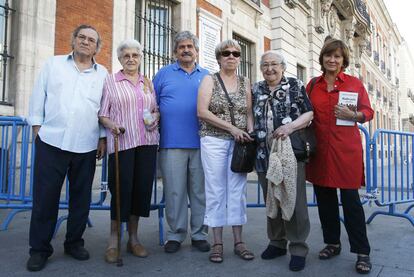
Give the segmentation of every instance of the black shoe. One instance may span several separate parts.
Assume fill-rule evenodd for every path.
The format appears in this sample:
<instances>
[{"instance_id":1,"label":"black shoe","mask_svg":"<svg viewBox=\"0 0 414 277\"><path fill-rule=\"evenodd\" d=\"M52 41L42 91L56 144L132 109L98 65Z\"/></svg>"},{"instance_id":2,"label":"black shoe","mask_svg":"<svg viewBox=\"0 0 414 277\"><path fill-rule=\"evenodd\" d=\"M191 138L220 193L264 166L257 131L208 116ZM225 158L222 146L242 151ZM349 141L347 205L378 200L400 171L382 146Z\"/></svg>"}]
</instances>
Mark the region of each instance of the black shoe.
<instances>
[{"instance_id":1,"label":"black shoe","mask_svg":"<svg viewBox=\"0 0 414 277\"><path fill-rule=\"evenodd\" d=\"M292 271L300 271L304 269L305 267L306 258L304 257L299 256L291 255L291 259L289 265L289 269Z\"/></svg>"},{"instance_id":2,"label":"black shoe","mask_svg":"<svg viewBox=\"0 0 414 277\"><path fill-rule=\"evenodd\" d=\"M164 245L164 249L166 253L174 253L178 251L180 249L181 243L177 241L172 240L170 241L169 241Z\"/></svg>"},{"instance_id":3,"label":"black shoe","mask_svg":"<svg viewBox=\"0 0 414 277\"><path fill-rule=\"evenodd\" d=\"M261 255L261 258L265 260L273 259L278 257L281 256L286 255L287 251L288 250L284 249L271 245L268 245Z\"/></svg>"},{"instance_id":4,"label":"black shoe","mask_svg":"<svg viewBox=\"0 0 414 277\"><path fill-rule=\"evenodd\" d=\"M64 249L65 254L72 256L74 259L81 260L88 260L90 256L89 257L89 252L82 246L76 246L72 247L68 247Z\"/></svg>"},{"instance_id":5,"label":"black shoe","mask_svg":"<svg viewBox=\"0 0 414 277\"><path fill-rule=\"evenodd\" d=\"M192 240L191 242L192 246L196 248L197 249L202 252L206 252L210 251L210 244L205 240Z\"/></svg>"},{"instance_id":6,"label":"black shoe","mask_svg":"<svg viewBox=\"0 0 414 277\"><path fill-rule=\"evenodd\" d=\"M46 254L42 253L35 253L31 255L27 262L27 270L32 271L39 271L43 269L45 267L48 257Z\"/></svg>"}]
</instances>

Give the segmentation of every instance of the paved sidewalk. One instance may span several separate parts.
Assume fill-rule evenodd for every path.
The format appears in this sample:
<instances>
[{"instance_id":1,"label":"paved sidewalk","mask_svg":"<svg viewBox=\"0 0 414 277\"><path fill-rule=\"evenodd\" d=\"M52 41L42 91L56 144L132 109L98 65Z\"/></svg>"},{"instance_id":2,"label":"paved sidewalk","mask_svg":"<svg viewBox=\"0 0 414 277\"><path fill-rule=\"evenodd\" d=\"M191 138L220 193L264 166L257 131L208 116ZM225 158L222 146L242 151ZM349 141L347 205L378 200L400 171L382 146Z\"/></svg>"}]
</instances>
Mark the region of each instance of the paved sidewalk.
<instances>
[{"instance_id":1,"label":"paved sidewalk","mask_svg":"<svg viewBox=\"0 0 414 277\"><path fill-rule=\"evenodd\" d=\"M323 247L322 236L316 207L310 207L309 211L311 220L311 231L308 241L310 249L305 270L299 273L290 272L288 268L289 255L272 260L265 261L260 258L260 254L267 246L265 223L265 210L261 208L248 208L248 222L244 230L244 240L249 248L255 253L256 257L253 261L244 261L233 254L231 228L224 228L224 262L220 264L214 264L208 261L208 253L201 253L191 248L189 238L184 243L180 251L174 254L166 254L158 243L158 211L151 212L151 217L141 220L139 233L141 241L147 248L150 254L148 258L137 258L125 252L127 238L125 237L122 246L124 266L118 267L104 263L104 253L106 246L106 241L109 231L109 211L91 211L91 217L94 227L88 228L85 233L86 248L90 251L91 257L89 261L77 261L63 254L63 243L65 232L65 224L63 224L57 236L53 241L55 251L44 270L38 273L28 273L25 267L28 256L28 235L30 216L30 212L19 213L6 231L0 231L0 276L156 276L171 276L175 277L184 276L235 276L239 277L247 276L361 276L355 273L354 267L356 256L350 253L345 230L342 226L342 241L343 247L341 255L328 261L319 261L317 252ZM414 276L414 228L407 220L403 219L382 216L378 216L368 227L368 234L372 249L371 257L373 264L372 273L368 276L390 276L397 277ZM366 215L380 208L365 206ZM4 220L7 211L0 209L0 221ZM255 185L249 185L249 190L254 190ZM62 215L67 212L63 210Z\"/></svg>"}]
</instances>

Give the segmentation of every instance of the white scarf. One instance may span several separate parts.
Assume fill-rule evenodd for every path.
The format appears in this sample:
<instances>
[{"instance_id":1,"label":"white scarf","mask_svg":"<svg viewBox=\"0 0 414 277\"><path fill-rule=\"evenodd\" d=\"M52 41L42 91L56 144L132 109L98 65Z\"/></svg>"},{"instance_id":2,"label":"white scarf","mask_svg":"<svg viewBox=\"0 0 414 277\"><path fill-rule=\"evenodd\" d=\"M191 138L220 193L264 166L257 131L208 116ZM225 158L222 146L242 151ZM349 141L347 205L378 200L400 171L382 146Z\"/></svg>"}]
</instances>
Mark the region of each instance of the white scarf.
<instances>
[{"instance_id":1,"label":"white scarf","mask_svg":"<svg viewBox=\"0 0 414 277\"><path fill-rule=\"evenodd\" d=\"M269 164L266 177L269 180L266 203L266 212L268 217L272 218L276 218L279 206L281 209L283 219L289 221L294 212L296 199L297 175L297 161L292 149L290 139L289 137L284 140L280 139L273 139L271 150L269 156Z\"/></svg>"}]
</instances>

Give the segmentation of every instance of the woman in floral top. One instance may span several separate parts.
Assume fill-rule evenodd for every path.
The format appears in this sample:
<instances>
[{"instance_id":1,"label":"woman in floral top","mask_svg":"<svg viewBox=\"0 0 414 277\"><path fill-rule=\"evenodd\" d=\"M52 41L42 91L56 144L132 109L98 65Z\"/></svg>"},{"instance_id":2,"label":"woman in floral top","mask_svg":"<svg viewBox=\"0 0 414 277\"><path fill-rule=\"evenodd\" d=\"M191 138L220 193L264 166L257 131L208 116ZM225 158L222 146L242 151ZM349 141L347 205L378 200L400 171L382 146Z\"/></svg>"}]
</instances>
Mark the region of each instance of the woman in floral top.
<instances>
[{"instance_id":1,"label":"woman in floral top","mask_svg":"<svg viewBox=\"0 0 414 277\"><path fill-rule=\"evenodd\" d=\"M306 94L304 84L298 79L285 77L286 62L283 56L274 51L268 51L262 54L260 68L265 80L255 83L253 87L253 99L254 129L258 143L256 165L259 182L262 188L266 199L267 187L266 173L268 168L269 150L273 139L285 139L293 132L307 126L313 118L312 106ZM268 235L270 242L267 248L262 254L262 259L272 259L286 254L288 240L291 257L289 266L290 270L297 271L304 269L308 247L305 241L309 233L310 228L307 207L305 180L305 163L297 160L297 183L296 202L293 216L289 221L283 220L280 208L276 218L272 219L268 217L267 222Z\"/></svg>"},{"instance_id":2,"label":"woman in floral top","mask_svg":"<svg viewBox=\"0 0 414 277\"><path fill-rule=\"evenodd\" d=\"M246 209L246 193L247 173L235 173L231 171L230 166L235 141L253 141L247 131L253 131L252 101L249 80L242 76L237 75L237 69L240 62L240 45L234 40L227 40L220 43L215 50L216 58L220 66L220 70L217 75L209 75L204 78L199 88L198 105L198 115L202 122L200 132L201 156L205 177L206 209L204 223L213 229L214 243L209 257L210 261L218 263L223 261L223 243L222 238L223 226L232 225L234 240L234 253L245 260L251 260L255 257L246 247L242 240L242 225L247 222ZM219 82L218 75L222 78L227 91L234 105L233 109L235 125L232 126L229 109L229 103Z\"/></svg>"}]
</instances>

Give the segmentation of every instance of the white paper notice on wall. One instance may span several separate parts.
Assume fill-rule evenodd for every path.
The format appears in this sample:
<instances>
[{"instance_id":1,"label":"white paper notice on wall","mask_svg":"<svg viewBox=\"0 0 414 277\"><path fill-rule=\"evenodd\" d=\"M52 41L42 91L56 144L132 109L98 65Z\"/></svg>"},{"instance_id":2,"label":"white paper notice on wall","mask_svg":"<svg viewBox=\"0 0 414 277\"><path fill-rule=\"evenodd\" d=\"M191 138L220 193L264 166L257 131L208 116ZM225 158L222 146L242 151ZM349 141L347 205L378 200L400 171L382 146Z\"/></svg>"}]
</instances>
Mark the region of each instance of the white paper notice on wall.
<instances>
[{"instance_id":1,"label":"white paper notice on wall","mask_svg":"<svg viewBox=\"0 0 414 277\"><path fill-rule=\"evenodd\" d=\"M350 109L355 112L357 109L358 97L358 93L354 92L351 92L339 91L338 105L346 105ZM338 119L337 117L336 124L336 125L341 126L353 126L355 125L355 121L350 120Z\"/></svg>"},{"instance_id":2,"label":"white paper notice on wall","mask_svg":"<svg viewBox=\"0 0 414 277\"><path fill-rule=\"evenodd\" d=\"M217 72L220 69L217 62L215 54L215 47L221 40L221 34L222 22L218 19L201 9L199 16L199 47L200 45L199 54L199 59L200 65L206 69L211 73Z\"/></svg>"}]
</instances>

